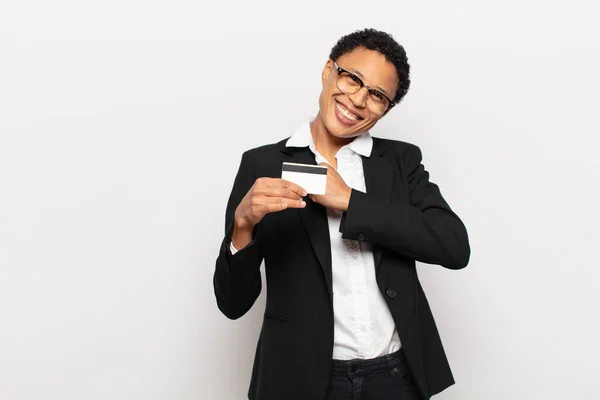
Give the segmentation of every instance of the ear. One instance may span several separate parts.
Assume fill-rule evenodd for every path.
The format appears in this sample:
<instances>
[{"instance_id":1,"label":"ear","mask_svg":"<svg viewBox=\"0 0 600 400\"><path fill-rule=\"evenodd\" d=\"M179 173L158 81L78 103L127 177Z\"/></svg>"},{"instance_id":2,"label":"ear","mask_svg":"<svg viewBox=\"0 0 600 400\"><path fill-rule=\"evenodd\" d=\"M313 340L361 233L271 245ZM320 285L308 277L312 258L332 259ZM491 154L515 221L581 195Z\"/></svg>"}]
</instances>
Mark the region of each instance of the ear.
<instances>
[{"instance_id":1,"label":"ear","mask_svg":"<svg viewBox=\"0 0 600 400\"><path fill-rule=\"evenodd\" d=\"M332 71L333 67L333 61L330 59L328 59L323 69L322 74L322 84L324 85L329 76Z\"/></svg>"}]
</instances>

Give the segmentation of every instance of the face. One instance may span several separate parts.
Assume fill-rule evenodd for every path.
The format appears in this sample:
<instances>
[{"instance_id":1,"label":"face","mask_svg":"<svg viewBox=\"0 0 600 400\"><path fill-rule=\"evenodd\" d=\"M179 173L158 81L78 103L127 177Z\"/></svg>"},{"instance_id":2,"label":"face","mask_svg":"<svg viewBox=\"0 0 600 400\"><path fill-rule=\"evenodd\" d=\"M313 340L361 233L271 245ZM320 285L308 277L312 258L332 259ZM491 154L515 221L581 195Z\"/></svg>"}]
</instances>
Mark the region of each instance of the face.
<instances>
[{"instance_id":1,"label":"face","mask_svg":"<svg viewBox=\"0 0 600 400\"><path fill-rule=\"evenodd\" d=\"M368 89L364 88L353 94L346 94L340 91L336 83L338 76L338 72L334 65L332 60L328 60L322 73L323 88L319 98L320 117L330 134L341 139L354 137L372 128L385 114L379 115L372 112L367 106ZM337 63L340 67L356 75L368 86L381 92L391 99L395 97L397 87L399 80L396 70L393 64L387 61L381 53L363 48L357 48L350 52L345 54L338 58Z\"/></svg>"}]
</instances>

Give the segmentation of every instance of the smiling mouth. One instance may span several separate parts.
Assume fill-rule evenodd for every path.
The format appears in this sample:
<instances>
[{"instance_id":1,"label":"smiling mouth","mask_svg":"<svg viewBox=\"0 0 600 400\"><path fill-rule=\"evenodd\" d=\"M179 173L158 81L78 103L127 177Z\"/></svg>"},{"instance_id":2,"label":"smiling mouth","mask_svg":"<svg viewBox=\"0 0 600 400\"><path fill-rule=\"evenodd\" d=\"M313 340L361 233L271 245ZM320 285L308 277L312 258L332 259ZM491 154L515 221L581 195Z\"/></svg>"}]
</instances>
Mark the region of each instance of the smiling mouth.
<instances>
[{"instance_id":1,"label":"smiling mouth","mask_svg":"<svg viewBox=\"0 0 600 400\"><path fill-rule=\"evenodd\" d=\"M346 119L350 122L355 122L364 119L354 114L347 109L340 103L336 101L336 106L340 114Z\"/></svg>"}]
</instances>

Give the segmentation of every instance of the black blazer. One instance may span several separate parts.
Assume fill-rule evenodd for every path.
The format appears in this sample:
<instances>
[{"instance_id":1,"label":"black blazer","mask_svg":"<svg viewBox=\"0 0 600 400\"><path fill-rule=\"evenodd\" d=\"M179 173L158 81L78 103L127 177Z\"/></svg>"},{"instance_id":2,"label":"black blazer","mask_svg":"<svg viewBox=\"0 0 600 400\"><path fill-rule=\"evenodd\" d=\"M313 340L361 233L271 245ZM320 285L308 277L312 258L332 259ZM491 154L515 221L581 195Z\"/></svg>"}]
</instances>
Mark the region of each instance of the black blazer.
<instances>
[{"instance_id":1,"label":"black blazer","mask_svg":"<svg viewBox=\"0 0 600 400\"><path fill-rule=\"evenodd\" d=\"M233 225L234 211L258 177L281 177L282 162L315 164L315 158L309 148L285 147L286 139L278 143L264 146L244 152L226 209L225 233L216 262L213 283L218 307L229 319L236 319L244 315L253 305L261 290L260 264L264 258L267 287L266 309L256 350L248 396L252 400L324 400L330 377L334 332L331 254L326 209L306 196L306 207L267 214L254 230L252 242L232 256L229 248ZM340 231L344 238L370 242L374 253L377 283L394 319L404 352L420 392L425 400L453 384L454 380L426 297L419 282L414 260L453 269L462 269L469 263L470 247L465 226L443 198L437 185L429 181L429 175L422 164L422 153L416 145L400 141L374 138L371 157L362 157L367 194L352 189L348 210L343 213Z\"/></svg>"}]
</instances>

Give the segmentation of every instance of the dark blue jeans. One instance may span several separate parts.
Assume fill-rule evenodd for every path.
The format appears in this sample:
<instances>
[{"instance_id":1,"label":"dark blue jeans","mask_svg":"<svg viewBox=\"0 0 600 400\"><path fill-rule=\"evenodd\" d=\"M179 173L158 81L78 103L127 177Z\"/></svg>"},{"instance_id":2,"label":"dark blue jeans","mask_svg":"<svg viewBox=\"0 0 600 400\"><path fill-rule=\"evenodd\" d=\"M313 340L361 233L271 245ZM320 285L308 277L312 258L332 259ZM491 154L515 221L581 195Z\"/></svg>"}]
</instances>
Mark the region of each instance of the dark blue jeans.
<instances>
[{"instance_id":1,"label":"dark blue jeans","mask_svg":"<svg viewBox=\"0 0 600 400\"><path fill-rule=\"evenodd\" d=\"M364 360L358 359L345 361L341 360L333 360L333 366L326 400L418 400L422 399L415 384L402 349L396 352L388 355L372 359Z\"/></svg>"}]
</instances>

